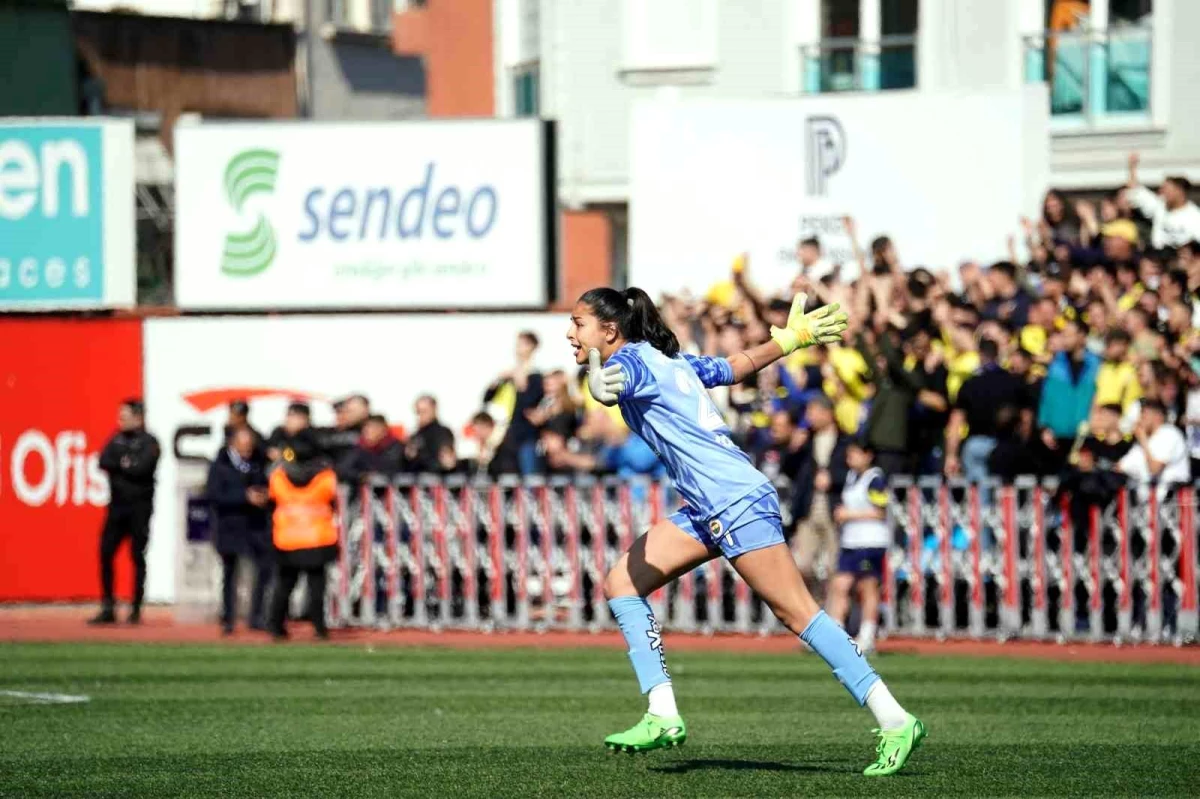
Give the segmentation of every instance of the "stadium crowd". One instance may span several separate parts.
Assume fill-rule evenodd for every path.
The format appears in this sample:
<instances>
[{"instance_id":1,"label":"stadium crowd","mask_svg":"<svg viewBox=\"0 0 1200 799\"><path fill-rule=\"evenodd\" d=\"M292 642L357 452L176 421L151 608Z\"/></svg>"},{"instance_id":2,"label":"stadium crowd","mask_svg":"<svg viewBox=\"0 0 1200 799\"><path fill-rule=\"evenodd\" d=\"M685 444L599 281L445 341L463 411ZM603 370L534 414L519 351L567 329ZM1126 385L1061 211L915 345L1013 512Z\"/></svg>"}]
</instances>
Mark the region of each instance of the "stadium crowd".
<instances>
[{"instance_id":1,"label":"stadium crowd","mask_svg":"<svg viewBox=\"0 0 1200 799\"><path fill-rule=\"evenodd\" d=\"M1067 467L1118 472L1135 479L1187 480L1200 444L1200 209L1188 199L1189 182L1169 177L1156 194L1137 183L1137 156L1130 156L1130 184L1096 201L1068 203L1060 191L1048 191L1038 220L1022 219L1023 241L1010 236L1011 259L991 264L962 263L956 273L902 266L901 254L885 235L859 250L853 219L843 220L856 247L856 264L829 264L816 238L798 243L799 271L791 285L770 293L755 285L745 256L735 259L729 277L698 298L685 293L662 297L661 310L686 352L727 356L767 339L769 326L784 324L791 293L808 293L810 305L838 302L851 311L851 327L841 345L803 351L743 384L714 392L737 441L764 471L796 478L824 433L863 439L888 474L944 474L972 479L1057 474ZM535 334L519 334L514 363L481 391L481 410L459 436L438 421L436 398L427 395L415 403L416 429L401 442L361 395L337 402L337 426L323 436L342 476L353 481L365 473L456 472L529 475L596 471L654 475L660 467L649 447L629 437L617 410L604 408L589 397L581 374L537 370ZM307 424L307 410L297 404L266 445ZM232 426L246 422L235 412Z\"/></svg>"},{"instance_id":2,"label":"stadium crowd","mask_svg":"<svg viewBox=\"0 0 1200 799\"><path fill-rule=\"evenodd\" d=\"M1200 455L1200 209L1190 199L1187 178L1168 177L1156 193L1138 183L1138 157L1129 157L1129 184L1098 199L1069 202L1060 191L1048 191L1037 220L1019 219L1022 234L1009 237L1010 259L991 264L961 263L956 274L908 265L886 235L861 248L853 218L843 220L855 250L855 263L829 264L817 238L797 244L798 273L791 284L769 291L755 285L746 257L735 258L728 278L698 297L683 293L661 297L661 311L686 352L727 356L768 338L770 325L784 325L792 293L807 293L811 305L838 302L850 310L851 326L840 345L803 350L740 385L713 391L737 442L766 474L792 482L792 516L817 528L811 534L824 537L831 528L830 511L846 473L845 452L851 439L868 443L886 474L1009 480L1019 475L1058 476L1100 500L1124 481L1187 482ZM460 472L473 475L602 473L658 476L663 469L653 451L624 426L618 409L603 407L588 395L582 372L538 371L536 335L519 334L513 364L481 389L481 410L458 436L438 420L436 398L424 395L415 403L416 428L401 441L362 395L337 402L337 426L319 435L342 480L355 482L369 475ZM285 423L261 444L274 457L286 436L308 426L308 408L294 405ZM231 429L247 424L242 406L231 415Z\"/></svg>"}]
</instances>

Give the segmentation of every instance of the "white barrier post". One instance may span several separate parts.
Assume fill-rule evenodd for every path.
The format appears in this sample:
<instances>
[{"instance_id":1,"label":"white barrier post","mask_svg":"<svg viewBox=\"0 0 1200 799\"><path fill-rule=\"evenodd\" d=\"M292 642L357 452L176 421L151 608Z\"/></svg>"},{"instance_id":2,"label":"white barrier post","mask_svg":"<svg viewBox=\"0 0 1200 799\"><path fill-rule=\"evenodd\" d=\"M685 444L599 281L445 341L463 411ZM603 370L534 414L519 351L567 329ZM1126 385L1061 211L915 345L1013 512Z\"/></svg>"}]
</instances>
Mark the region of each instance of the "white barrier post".
<instances>
[{"instance_id":1,"label":"white barrier post","mask_svg":"<svg viewBox=\"0 0 1200 799\"><path fill-rule=\"evenodd\" d=\"M924 583L925 579L921 561L923 542L920 508L920 490L914 485L909 494L909 519L910 525L908 537L909 567L908 565L909 581L908 588L909 606L913 634L918 635L924 634L926 630L925 615Z\"/></svg>"},{"instance_id":2,"label":"white barrier post","mask_svg":"<svg viewBox=\"0 0 1200 799\"><path fill-rule=\"evenodd\" d=\"M385 532L387 563L386 581L387 595L387 622L390 627L399 627L403 621L404 599L402 591L398 504L395 488L389 485L384 491L385 513L386 519Z\"/></svg>"},{"instance_id":3,"label":"white barrier post","mask_svg":"<svg viewBox=\"0 0 1200 799\"><path fill-rule=\"evenodd\" d=\"M564 542L567 576L569 580L568 597L569 601L567 625L570 630L574 631L582 628L583 584L582 577L583 563L580 557L580 543L581 537L578 508L578 496L575 484L569 484L564 488L563 500L565 508L565 521Z\"/></svg>"},{"instance_id":4,"label":"white barrier post","mask_svg":"<svg viewBox=\"0 0 1200 799\"><path fill-rule=\"evenodd\" d=\"M1179 490L1180 528L1179 567L1181 594L1178 616L1179 636L1181 642L1194 641L1200 633L1200 599L1197 588L1197 573L1198 569L1195 515L1195 490L1189 486Z\"/></svg>"},{"instance_id":5,"label":"white barrier post","mask_svg":"<svg viewBox=\"0 0 1200 799\"><path fill-rule=\"evenodd\" d=\"M1059 604L1059 619L1058 628L1060 638L1069 639L1075 635L1075 589L1073 564L1074 560L1074 533L1070 510L1069 498L1064 497L1061 504L1060 549L1061 584Z\"/></svg>"},{"instance_id":6,"label":"white barrier post","mask_svg":"<svg viewBox=\"0 0 1200 799\"><path fill-rule=\"evenodd\" d=\"M1003 537L1003 563L1002 576L999 582L1000 594L1000 636L1007 637L1019 633L1021 624L1020 587L1018 564L1019 548L1019 530L1016 518L1016 489L1012 486L1003 486L1000 491Z\"/></svg>"},{"instance_id":7,"label":"white barrier post","mask_svg":"<svg viewBox=\"0 0 1200 799\"><path fill-rule=\"evenodd\" d=\"M374 532L374 517L370 485L362 485L359 490L360 520L359 547L358 554L361 585L359 593L359 623L368 626L374 626L376 615L376 574Z\"/></svg>"},{"instance_id":8,"label":"white barrier post","mask_svg":"<svg viewBox=\"0 0 1200 799\"><path fill-rule=\"evenodd\" d=\"M422 505L421 488L414 483L409 489L408 504L411 513L410 526L410 544L411 558L410 581L413 593L413 625L424 628L428 626L427 576L428 570L425 558L425 528Z\"/></svg>"},{"instance_id":9,"label":"white barrier post","mask_svg":"<svg viewBox=\"0 0 1200 799\"><path fill-rule=\"evenodd\" d=\"M1043 638L1047 636L1049 631L1047 585L1046 541L1045 530L1045 492L1040 484L1033 489L1034 518L1031 534L1031 544L1030 555L1032 559L1031 580L1032 607L1031 614L1031 629L1034 637Z\"/></svg>"},{"instance_id":10,"label":"white barrier post","mask_svg":"<svg viewBox=\"0 0 1200 799\"><path fill-rule=\"evenodd\" d=\"M943 636L952 635L956 626L955 609L955 591L956 583L952 545L953 527L951 516L949 486L943 482L938 487L938 517L937 534L940 555L939 602L939 629Z\"/></svg>"},{"instance_id":11,"label":"white barrier post","mask_svg":"<svg viewBox=\"0 0 1200 799\"><path fill-rule=\"evenodd\" d=\"M1150 641L1157 643L1162 638L1162 601L1160 551L1160 511L1157 487L1151 487L1146 490L1149 512L1148 537L1149 593L1147 600L1147 636Z\"/></svg>"},{"instance_id":12,"label":"white barrier post","mask_svg":"<svg viewBox=\"0 0 1200 799\"><path fill-rule=\"evenodd\" d=\"M1131 533L1128 517L1128 489L1122 486L1117 496L1116 526L1117 545L1120 562L1119 569L1118 604L1117 611L1117 634L1120 640L1127 640L1132 632L1133 587L1134 577L1132 573Z\"/></svg>"},{"instance_id":13,"label":"white barrier post","mask_svg":"<svg viewBox=\"0 0 1200 799\"><path fill-rule=\"evenodd\" d=\"M593 629L601 629L608 626L608 617L609 613L604 593L604 581L608 571L607 544L607 522L605 486L598 480L592 487L591 496L591 511L593 522L591 528L592 572L592 620L591 625Z\"/></svg>"},{"instance_id":14,"label":"white barrier post","mask_svg":"<svg viewBox=\"0 0 1200 799\"><path fill-rule=\"evenodd\" d=\"M505 553L505 537L507 517L503 509L501 488L497 485L491 485L488 489L488 503L490 523L487 536L488 540L489 564L488 583L490 607L490 626L495 627L502 625L506 619L507 595L507 577Z\"/></svg>"},{"instance_id":15,"label":"white barrier post","mask_svg":"<svg viewBox=\"0 0 1200 799\"><path fill-rule=\"evenodd\" d=\"M474 500L474 486L465 483L462 488L459 502L461 521L459 532L462 560L463 625L471 629L478 629L480 618L477 559L478 553L477 523Z\"/></svg>"},{"instance_id":16,"label":"white barrier post","mask_svg":"<svg viewBox=\"0 0 1200 799\"><path fill-rule=\"evenodd\" d=\"M1099 641L1103 635L1103 578L1101 564L1101 523L1100 508L1092 506L1089 511L1088 552L1089 580L1089 603L1088 607L1089 635L1092 641Z\"/></svg>"},{"instance_id":17,"label":"white barrier post","mask_svg":"<svg viewBox=\"0 0 1200 799\"><path fill-rule=\"evenodd\" d=\"M981 638L985 631L984 586L983 580L982 549L983 527L978 484L971 484L968 489L970 521L970 576L969 585L970 595L968 617L968 628L972 637Z\"/></svg>"},{"instance_id":18,"label":"white barrier post","mask_svg":"<svg viewBox=\"0 0 1200 799\"><path fill-rule=\"evenodd\" d=\"M529 629L531 617L530 604L528 592L530 535L529 531L528 500L525 486L517 485L514 490L517 518L517 523L515 540L516 560L515 590L517 607L516 624L519 630Z\"/></svg>"}]
</instances>

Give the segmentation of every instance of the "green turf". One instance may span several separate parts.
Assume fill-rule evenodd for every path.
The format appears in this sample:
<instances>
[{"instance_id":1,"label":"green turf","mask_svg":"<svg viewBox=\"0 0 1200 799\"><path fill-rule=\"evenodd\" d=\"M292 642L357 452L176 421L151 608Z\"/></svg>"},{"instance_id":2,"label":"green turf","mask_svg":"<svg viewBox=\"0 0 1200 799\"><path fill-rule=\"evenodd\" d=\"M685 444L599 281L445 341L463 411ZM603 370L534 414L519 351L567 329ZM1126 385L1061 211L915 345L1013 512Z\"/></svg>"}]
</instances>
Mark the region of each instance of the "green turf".
<instances>
[{"instance_id":1,"label":"green turf","mask_svg":"<svg viewBox=\"0 0 1200 799\"><path fill-rule=\"evenodd\" d=\"M1200 744L1200 669L1167 666L1091 665L901 656L876 659L897 696L927 722L931 735L902 775L875 782L859 775L874 753L869 721L813 655L672 653L671 663L690 738L684 748L634 757L605 753L602 738L637 721L644 708L621 650L485 651L288 645L278 647L0 644L0 689L90 695L87 705L37 705L0 697L0 795L153 796L671 796L918 795L926 796L1196 795Z\"/></svg>"}]
</instances>

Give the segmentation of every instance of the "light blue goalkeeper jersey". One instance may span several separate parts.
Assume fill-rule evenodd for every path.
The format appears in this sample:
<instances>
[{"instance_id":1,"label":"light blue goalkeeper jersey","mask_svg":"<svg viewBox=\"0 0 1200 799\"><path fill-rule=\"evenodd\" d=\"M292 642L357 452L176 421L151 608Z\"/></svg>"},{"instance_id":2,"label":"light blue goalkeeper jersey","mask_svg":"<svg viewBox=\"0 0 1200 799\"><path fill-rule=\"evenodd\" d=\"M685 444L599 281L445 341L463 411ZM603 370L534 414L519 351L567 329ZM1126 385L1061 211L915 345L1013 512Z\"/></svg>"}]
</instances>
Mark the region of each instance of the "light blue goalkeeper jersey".
<instances>
[{"instance_id":1,"label":"light blue goalkeeper jersey","mask_svg":"<svg viewBox=\"0 0 1200 799\"><path fill-rule=\"evenodd\" d=\"M618 404L627 425L653 448L663 463L694 518L709 519L719 514L736 501L770 483L731 439L731 432L707 392L707 388L731 384L734 379L732 367L725 358L698 357L684 354L670 358L645 341L624 344L604 365L620 365L626 380Z\"/></svg>"}]
</instances>

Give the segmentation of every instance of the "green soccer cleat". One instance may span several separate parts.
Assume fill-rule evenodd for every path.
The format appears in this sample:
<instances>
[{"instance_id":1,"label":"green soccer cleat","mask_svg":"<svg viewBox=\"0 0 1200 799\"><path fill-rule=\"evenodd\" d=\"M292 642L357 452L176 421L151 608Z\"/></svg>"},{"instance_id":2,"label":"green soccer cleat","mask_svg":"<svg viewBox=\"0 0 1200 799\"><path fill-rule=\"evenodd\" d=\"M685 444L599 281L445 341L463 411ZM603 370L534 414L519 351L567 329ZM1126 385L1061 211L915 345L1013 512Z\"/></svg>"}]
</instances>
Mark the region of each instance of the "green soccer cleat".
<instances>
[{"instance_id":1,"label":"green soccer cleat","mask_svg":"<svg viewBox=\"0 0 1200 799\"><path fill-rule=\"evenodd\" d=\"M880 737L876 750L878 755L877 760L866 768L863 773L867 776L885 776L893 774L901 770L911 755L918 747L927 734L924 724L912 714L907 714L907 723L902 727L891 730L873 730Z\"/></svg>"},{"instance_id":2,"label":"green soccer cleat","mask_svg":"<svg viewBox=\"0 0 1200 799\"><path fill-rule=\"evenodd\" d=\"M650 751L656 749L680 746L685 742L687 736L685 723L680 716L662 717L647 713L638 723L628 730L608 736L605 740L605 745L610 751L634 753Z\"/></svg>"}]
</instances>

